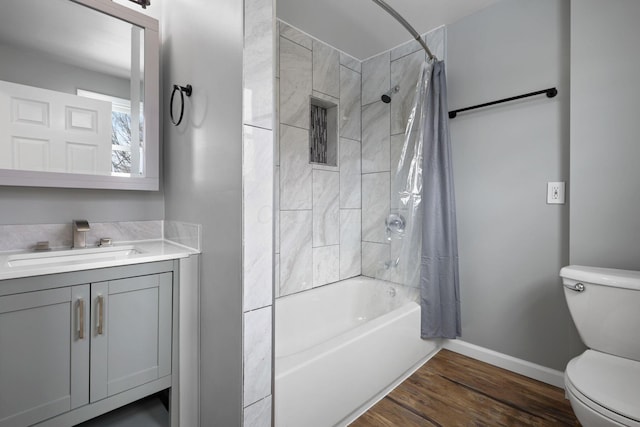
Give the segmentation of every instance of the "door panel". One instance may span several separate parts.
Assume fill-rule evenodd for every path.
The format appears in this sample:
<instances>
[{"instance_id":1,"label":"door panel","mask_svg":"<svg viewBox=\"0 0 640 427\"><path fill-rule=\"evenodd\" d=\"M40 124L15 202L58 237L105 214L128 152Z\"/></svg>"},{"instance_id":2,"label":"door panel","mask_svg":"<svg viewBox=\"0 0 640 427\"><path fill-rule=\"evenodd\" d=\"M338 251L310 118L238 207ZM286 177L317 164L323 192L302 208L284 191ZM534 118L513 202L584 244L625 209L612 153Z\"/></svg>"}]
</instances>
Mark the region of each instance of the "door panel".
<instances>
[{"instance_id":1,"label":"door panel","mask_svg":"<svg viewBox=\"0 0 640 427\"><path fill-rule=\"evenodd\" d=\"M109 321L108 376L108 396L117 393L158 378L158 289L157 285L151 288L127 291L109 295Z\"/></svg>"},{"instance_id":2,"label":"door panel","mask_svg":"<svg viewBox=\"0 0 640 427\"><path fill-rule=\"evenodd\" d=\"M72 403L87 402L88 395L82 396L86 391L81 388L76 391L74 384L88 383L88 376L85 370L84 376L74 374L75 364L88 363L88 341L79 343L74 334L79 321L77 312L74 308L76 295L88 292L88 285L76 286L78 292L73 293L70 287L0 297L0 381L0 426L25 426L65 412L71 409Z\"/></svg>"},{"instance_id":3,"label":"door panel","mask_svg":"<svg viewBox=\"0 0 640 427\"><path fill-rule=\"evenodd\" d=\"M60 92L2 81L0 81L0 169L10 169L111 175L111 131L111 103Z\"/></svg>"},{"instance_id":4,"label":"door panel","mask_svg":"<svg viewBox=\"0 0 640 427\"><path fill-rule=\"evenodd\" d=\"M96 325L100 317L98 312L92 316L91 379L91 401L102 399L170 374L171 370L172 278L171 272L157 275L150 275L92 284L92 307L97 312L101 304L103 308L103 334L98 334ZM102 298L102 303L98 303L98 298Z\"/></svg>"}]
</instances>

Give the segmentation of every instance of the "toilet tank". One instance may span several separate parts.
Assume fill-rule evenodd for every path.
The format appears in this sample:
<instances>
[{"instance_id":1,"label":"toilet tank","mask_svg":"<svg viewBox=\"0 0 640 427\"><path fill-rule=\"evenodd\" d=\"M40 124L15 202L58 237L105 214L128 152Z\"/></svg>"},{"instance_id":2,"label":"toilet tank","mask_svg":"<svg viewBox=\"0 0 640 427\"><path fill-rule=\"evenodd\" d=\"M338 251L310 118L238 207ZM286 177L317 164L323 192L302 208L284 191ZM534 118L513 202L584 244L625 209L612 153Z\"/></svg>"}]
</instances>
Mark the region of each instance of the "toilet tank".
<instances>
[{"instance_id":1,"label":"toilet tank","mask_svg":"<svg viewBox=\"0 0 640 427\"><path fill-rule=\"evenodd\" d=\"M587 347L602 352L640 361L640 272L636 271L577 266L568 266L561 269L560 274L563 283L565 296L572 318L583 341Z\"/></svg>"}]
</instances>

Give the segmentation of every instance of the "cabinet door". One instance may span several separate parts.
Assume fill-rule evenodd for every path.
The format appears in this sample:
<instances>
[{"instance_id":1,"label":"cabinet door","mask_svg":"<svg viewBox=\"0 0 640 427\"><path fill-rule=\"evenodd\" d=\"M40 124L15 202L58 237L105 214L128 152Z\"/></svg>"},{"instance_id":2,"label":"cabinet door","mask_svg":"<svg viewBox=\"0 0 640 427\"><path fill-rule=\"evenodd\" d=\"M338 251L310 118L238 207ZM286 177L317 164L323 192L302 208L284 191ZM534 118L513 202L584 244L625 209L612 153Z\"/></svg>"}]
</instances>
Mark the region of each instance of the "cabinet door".
<instances>
[{"instance_id":1,"label":"cabinet door","mask_svg":"<svg viewBox=\"0 0 640 427\"><path fill-rule=\"evenodd\" d=\"M89 379L88 375L89 353L88 329L88 312L89 284L0 297L0 427L27 426L88 403Z\"/></svg>"},{"instance_id":2,"label":"cabinet door","mask_svg":"<svg viewBox=\"0 0 640 427\"><path fill-rule=\"evenodd\" d=\"M165 376L171 373L172 294L172 273L145 276L91 284L92 315L91 376L90 397L92 402L102 399Z\"/></svg>"}]
</instances>

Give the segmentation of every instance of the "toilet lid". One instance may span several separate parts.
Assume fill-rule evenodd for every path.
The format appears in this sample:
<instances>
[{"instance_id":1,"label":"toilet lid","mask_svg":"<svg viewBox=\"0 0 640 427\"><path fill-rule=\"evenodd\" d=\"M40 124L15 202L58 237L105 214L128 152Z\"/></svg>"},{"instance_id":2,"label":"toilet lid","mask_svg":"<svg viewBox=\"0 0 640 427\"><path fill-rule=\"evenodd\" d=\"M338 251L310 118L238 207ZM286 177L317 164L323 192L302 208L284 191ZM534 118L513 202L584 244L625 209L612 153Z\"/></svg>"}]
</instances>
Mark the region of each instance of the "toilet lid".
<instances>
[{"instance_id":1,"label":"toilet lid","mask_svg":"<svg viewBox=\"0 0 640 427\"><path fill-rule=\"evenodd\" d=\"M586 397L601 406L632 420L640 421L640 362L611 355L588 349L586 352L570 361L566 370L566 375L576 389Z\"/></svg>"}]
</instances>

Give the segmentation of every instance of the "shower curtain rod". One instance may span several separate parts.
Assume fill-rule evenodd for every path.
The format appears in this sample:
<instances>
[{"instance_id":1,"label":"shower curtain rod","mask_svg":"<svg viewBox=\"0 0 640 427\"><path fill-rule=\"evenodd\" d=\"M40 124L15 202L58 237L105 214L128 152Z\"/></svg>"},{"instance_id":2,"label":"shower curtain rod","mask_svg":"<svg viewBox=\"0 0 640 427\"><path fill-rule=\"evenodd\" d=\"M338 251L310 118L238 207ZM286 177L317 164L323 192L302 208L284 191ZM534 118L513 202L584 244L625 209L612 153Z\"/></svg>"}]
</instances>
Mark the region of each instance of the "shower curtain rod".
<instances>
[{"instance_id":1,"label":"shower curtain rod","mask_svg":"<svg viewBox=\"0 0 640 427\"><path fill-rule=\"evenodd\" d=\"M393 17L408 30L411 34L420 44L426 52L429 60L436 58L435 57L430 50L428 46L417 31L396 11L383 0L371 0L378 5Z\"/></svg>"}]
</instances>

